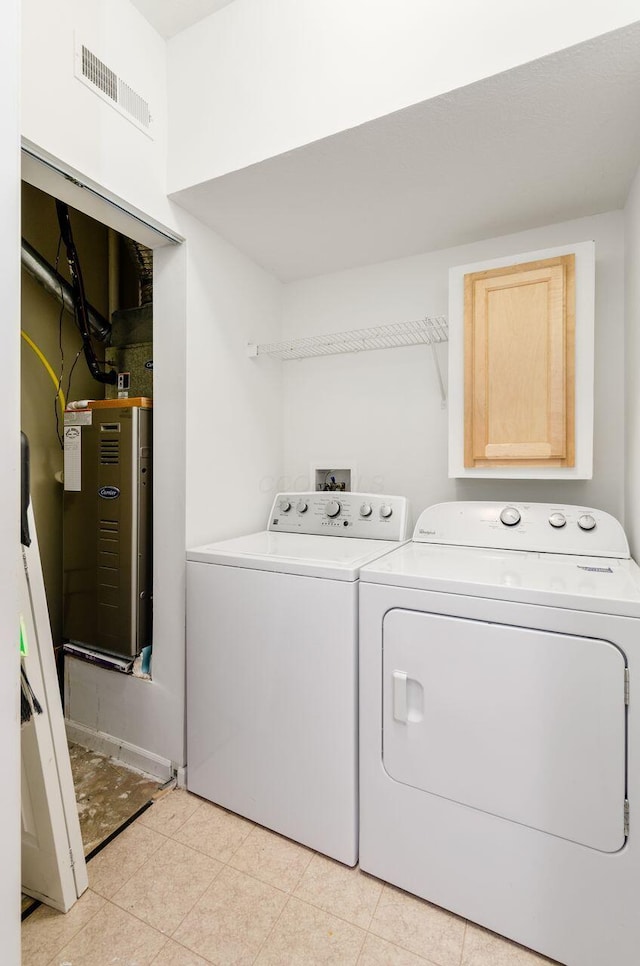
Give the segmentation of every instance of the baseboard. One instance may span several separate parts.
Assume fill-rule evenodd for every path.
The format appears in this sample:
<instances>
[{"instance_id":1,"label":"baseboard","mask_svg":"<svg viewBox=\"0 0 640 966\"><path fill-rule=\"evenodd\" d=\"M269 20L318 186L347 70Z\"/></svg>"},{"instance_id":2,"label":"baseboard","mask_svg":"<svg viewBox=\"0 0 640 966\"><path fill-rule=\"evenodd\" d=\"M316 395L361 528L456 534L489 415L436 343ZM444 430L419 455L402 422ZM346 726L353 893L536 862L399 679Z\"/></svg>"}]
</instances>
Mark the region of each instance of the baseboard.
<instances>
[{"instance_id":1,"label":"baseboard","mask_svg":"<svg viewBox=\"0 0 640 966\"><path fill-rule=\"evenodd\" d=\"M66 734L69 740L100 754L106 755L118 761L124 765L162 782L166 781L174 776L175 771L171 762L151 752L112 736L106 733L94 731L81 724L65 719Z\"/></svg>"}]
</instances>

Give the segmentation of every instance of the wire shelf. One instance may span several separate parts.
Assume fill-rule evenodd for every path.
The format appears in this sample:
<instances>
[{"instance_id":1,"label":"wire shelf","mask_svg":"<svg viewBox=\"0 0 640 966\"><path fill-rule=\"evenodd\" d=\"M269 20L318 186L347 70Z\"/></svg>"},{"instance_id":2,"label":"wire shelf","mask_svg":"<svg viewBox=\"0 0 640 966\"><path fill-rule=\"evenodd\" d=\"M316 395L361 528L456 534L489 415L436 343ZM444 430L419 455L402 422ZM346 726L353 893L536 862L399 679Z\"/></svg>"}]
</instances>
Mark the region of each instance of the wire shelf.
<instances>
[{"instance_id":1,"label":"wire shelf","mask_svg":"<svg viewBox=\"0 0 640 966\"><path fill-rule=\"evenodd\" d=\"M432 345L448 341L448 321L442 316L424 318L419 320L394 323L363 329L328 334L270 344L248 345L248 354L252 356L266 355L283 360L299 360L312 357L415 345Z\"/></svg>"}]
</instances>

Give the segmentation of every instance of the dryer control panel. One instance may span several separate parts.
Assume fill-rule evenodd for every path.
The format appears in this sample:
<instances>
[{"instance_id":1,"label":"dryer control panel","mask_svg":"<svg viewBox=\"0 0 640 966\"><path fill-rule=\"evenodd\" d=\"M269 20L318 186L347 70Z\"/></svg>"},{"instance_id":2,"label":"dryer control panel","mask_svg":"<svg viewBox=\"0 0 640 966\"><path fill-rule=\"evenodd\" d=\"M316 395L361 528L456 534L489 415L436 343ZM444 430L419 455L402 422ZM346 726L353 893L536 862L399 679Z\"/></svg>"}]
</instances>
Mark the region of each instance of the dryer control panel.
<instances>
[{"instance_id":1,"label":"dryer control panel","mask_svg":"<svg viewBox=\"0 0 640 966\"><path fill-rule=\"evenodd\" d=\"M267 529L273 531L395 541L408 539L408 502L405 497L376 494L348 492L313 492L290 492L277 494L272 507Z\"/></svg>"},{"instance_id":2,"label":"dryer control panel","mask_svg":"<svg viewBox=\"0 0 640 966\"><path fill-rule=\"evenodd\" d=\"M470 501L438 504L424 510L417 521L413 536L414 542L496 549L531 551L600 557L630 558L627 539L621 524L610 514L593 508L565 505L534 503L499 503Z\"/></svg>"}]
</instances>

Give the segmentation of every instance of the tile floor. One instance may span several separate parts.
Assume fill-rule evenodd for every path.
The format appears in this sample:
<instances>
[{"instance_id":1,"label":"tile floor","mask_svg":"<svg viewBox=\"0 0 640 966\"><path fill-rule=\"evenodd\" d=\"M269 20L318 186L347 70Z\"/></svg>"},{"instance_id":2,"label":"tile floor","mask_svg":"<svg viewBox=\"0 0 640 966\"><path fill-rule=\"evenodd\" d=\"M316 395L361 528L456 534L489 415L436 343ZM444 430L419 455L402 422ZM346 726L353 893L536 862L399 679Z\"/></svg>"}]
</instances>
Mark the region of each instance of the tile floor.
<instances>
[{"instance_id":1,"label":"tile floor","mask_svg":"<svg viewBox=\"0 0 640 966\"><path fill-rule=\"evenodd\" d=\"M552 962L365 874L343 866L179 789L160 799L88 864L90 889L66 916L42 906L23 923L23 966L209 966L317 966L539 966Z\"/></svg>"}]
</instances>

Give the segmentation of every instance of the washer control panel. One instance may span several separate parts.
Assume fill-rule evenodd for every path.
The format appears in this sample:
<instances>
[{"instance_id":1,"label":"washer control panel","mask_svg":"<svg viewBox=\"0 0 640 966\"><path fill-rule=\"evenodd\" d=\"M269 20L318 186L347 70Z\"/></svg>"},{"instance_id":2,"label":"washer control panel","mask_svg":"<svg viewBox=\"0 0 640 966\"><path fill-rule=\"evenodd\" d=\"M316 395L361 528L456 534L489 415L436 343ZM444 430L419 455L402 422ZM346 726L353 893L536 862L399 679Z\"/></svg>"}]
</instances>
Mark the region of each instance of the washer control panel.
<instances>
[{"instance_id":1,"label":"washer control panel","mask_svg":"<svg viewBox=\"0 0 640 966\"><path fill-rule=\"evenodd\" d=\"M269 519L268 530L284 532L364 538L398 541L408 539L408 503L405 497L374 494L368 494L338 491L334 492L282 493L276 495Z\"/></svg>"},{"instance_id":2,"label":"washer control panel","mask_svg":"<svg viewBox=\"0 0 640 966\"><path fill-rule=\"evenodd\" d=\"M412 539L417 542L487 548L626 558L630 556L627 540L621 524L610 514L591 508L555 504L521 503L504 504L472 501L438 504L428 508L420 515Z\"/></svg>"}]
</instances>

